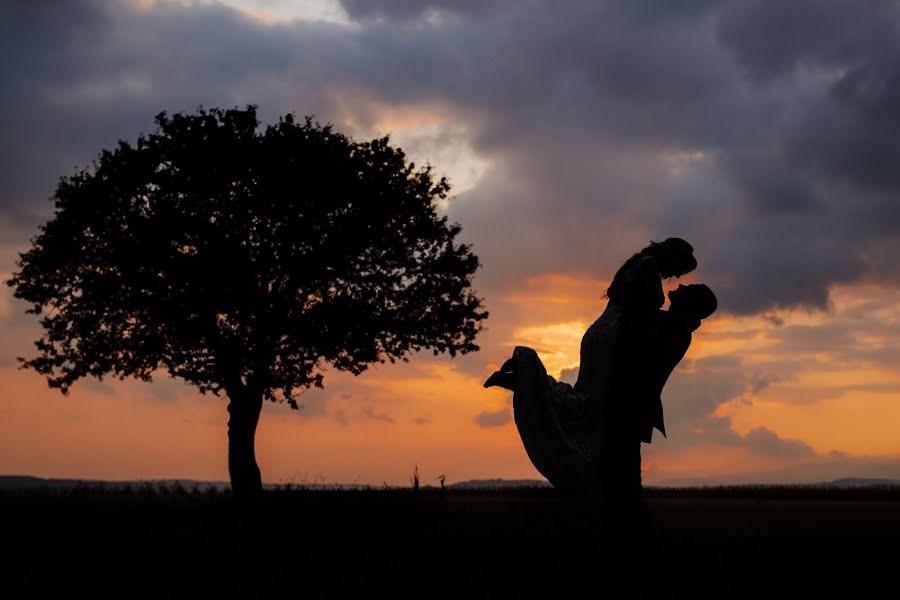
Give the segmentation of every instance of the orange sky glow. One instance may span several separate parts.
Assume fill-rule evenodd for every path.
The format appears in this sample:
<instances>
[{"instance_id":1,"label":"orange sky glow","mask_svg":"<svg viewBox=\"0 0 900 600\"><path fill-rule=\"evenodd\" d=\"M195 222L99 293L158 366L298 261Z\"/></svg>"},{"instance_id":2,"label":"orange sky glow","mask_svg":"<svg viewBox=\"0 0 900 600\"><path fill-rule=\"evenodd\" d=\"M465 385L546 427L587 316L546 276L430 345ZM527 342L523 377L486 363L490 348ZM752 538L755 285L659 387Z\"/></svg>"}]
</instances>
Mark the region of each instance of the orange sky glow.
<instances>
[{"instance_id":1,"label":"orange sky glow","mask_svg":"<svg viewBox=\"0 0 900 600\"><path fill-rule=\"evenodd\" d=\"M479 352L465 370L458 361L419 355L406 364L376 366L359 377L327 372L324 389L304 393L299 413L282 404L266 404L258 431L258 458L267 482L346 482L404 485L417 464L425 483L443 474L451 481L479 478L538 478L522 447L510 415L511 393L481 387L482 380L519 344L536 348L552 374L577 367L580 336L602 309L606 282L576 275L551 274L526 280L499 298L487 298L492 315ZM758 317L716 316L703 325L663 397L668 417L693 410L694 394L716 387L717 360L741 357L741 372L770 379L769 383L738 386L708 413L729 420L734 437L763 427L784 439L799 441L813 449L799 460L817 462L831 455L889 457L900 455L900 443L894 433L900 423L900 377L878 353L879 331L858 331L856 346L822 347L805 340L821 327L837 327L875 309L886 321L900 321L900 294L873 285L834 289L831 310L822 314L793 311ZM109 479L180 478L227 480L225 399L200 395L162 375L152 385L133 381L81 382L67 398L48 388L38 375L7 365L1 369L0 472L44 476ZM744 472L765 472L798 462L789 457L767 456L733 443L702 442L685 445L686 437L703 429L702 424L685 431L674 429L667 440L656 434L652 446L644 446L644 478L649 483L680 477L703 477ZM4 294L0 315L20 354L28 353L33 326L21 331L10 325L14 311L23 307Z\"/></svg>"}]
</instances>

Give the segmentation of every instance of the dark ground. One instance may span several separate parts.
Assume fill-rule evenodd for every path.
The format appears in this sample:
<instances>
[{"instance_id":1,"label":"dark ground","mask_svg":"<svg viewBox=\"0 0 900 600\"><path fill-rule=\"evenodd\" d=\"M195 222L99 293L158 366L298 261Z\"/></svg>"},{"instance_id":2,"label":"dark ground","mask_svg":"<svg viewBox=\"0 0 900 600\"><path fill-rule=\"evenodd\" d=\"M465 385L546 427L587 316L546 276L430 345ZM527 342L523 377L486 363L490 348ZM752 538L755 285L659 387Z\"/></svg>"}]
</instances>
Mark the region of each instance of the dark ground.
<instances>
[{"instance_id":1,"label":"dark ground","mask_svg":"<svg viewBox=\"0 0 900 600\"><path fill-rule=\"evenodd\" d=\"M670 595L693 597L900 597L896 545L900 537L900 489L833 490L792 488L684 490L647 490L648 502L656 526L658 561L653 560L652 544L624 543L610 549L610 523L599 515L594 500L561 496L551 489L476 492L424 490L416 494L406 490L269 492L257 514L236 513L226 493L137 489L120 491L93 488L63 491L0 492L2 544L2 598L56 595L143 597L559 597L568 591L580 597L623 597L621 585L632 585L630 597Z\"/></svg>"}]
</instances>

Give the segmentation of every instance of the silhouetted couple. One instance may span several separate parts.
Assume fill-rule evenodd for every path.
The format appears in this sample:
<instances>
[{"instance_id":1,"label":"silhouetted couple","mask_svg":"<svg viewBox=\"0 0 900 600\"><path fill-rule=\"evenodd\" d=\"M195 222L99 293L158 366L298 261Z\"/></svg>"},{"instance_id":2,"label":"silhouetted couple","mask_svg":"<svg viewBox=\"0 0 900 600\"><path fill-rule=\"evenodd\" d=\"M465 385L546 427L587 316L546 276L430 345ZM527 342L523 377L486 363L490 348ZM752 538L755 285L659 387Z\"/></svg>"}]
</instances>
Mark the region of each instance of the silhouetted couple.
<instances>
[{"instance_id":1,"label":"silhouetted couple","mask_svg":"<svg viewBox=\"0 0 900 600\"><path fill-rule=\"evenodd\" d=\"M669 293L670 309L661 310L665 300L662 278L678 277L694 270L697 265L691 245L678 237L651 244L627 260L619 269L607 291L608 303L602 314L586 331L581 342L581 364L575 387L549 377L534 350L516 346L512 357L485 382L485 387L497 385L514 391L514 418L527 453L537 469L557 488L597 493L611 506L644 508L642 499L640 443L650 443L654 427L665 435L661 394L668 377L689 348L693 331L716 310L717 302L711 290L703 284L683 285Z\"/></svg>"}]
</instances>

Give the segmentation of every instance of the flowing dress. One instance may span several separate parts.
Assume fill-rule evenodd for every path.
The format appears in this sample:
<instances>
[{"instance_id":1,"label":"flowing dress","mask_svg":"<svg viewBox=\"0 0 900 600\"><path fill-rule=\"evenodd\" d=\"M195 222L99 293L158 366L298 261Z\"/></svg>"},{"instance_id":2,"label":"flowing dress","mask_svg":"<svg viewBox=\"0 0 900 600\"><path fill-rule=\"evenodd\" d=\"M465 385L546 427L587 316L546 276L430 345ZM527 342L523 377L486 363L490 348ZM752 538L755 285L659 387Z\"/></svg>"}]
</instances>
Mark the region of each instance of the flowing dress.
<instances>
[{"instance_id":1,"label":"flowing dress","mask_svg":"<svg viewBox=\"0 0 900 600\"><path fill-rule=\"evenodd\" d=\"M557 488L585 491L596 491L620 497L633 497L641 492L641 466L640 443L650 443L653 428L665 434L661 398L664 384L691 344L691 332L699 326L699 320L664 311L629 311L611 300L602 314L588 329L582 338L579 375L574 387L549 376L534 349L521 346L515 348L516 378L513 400L515 422L527 454L537 470Z\"/></svg>"},{"instance_id":2,"label":"flowing dress","mask_svg":"<svg viewBox=\"0 0 900 600\"><path fill-rule=\"evenodd\" d=\"M613 437L612 428L619 382L618 377L624 312L620 305L610 301L603 313L585 333L581 346L581 366L578 381L574 387L548 375L535 350L522 346L516 347L512 356L516 359L516 384L513 402L515 422L527 454L537 470L556 487L575 490L591 489L602 483L597 480L598 464L602 464L609 440Z\"/></svg>"}]
</instances>

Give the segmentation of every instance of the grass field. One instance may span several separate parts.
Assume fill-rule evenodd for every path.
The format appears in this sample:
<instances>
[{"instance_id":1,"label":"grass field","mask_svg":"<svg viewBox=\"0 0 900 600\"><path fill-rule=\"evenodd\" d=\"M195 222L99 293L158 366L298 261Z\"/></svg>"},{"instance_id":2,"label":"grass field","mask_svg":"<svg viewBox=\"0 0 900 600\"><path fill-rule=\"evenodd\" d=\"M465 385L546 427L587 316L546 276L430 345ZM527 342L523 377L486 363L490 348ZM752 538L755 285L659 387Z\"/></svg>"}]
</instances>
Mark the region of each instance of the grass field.
<instances>
[{"instance_id":1,"label":"grass field","mask_svg":"<svg viewBox=\"0 0 900 600\"><path fill-rule=\"evenodd\" d=\"M267 492L263 505L253 515L234 511L227 493L138 487L130 490L79 489L64 491L3 492L0 496L4 550L3 581L12 598L56 594L132 597L492 597L558 597L562 594L595 597L651 596L684 591L691 597L900 597L896 544L900 537L900 491L893 489L834 490L786 488L735 488L700 490L647 490L657 543L610 542L610 521L622 516L601 514L594 499L561 496L551 489L470 492L426 490L316 491L284 490Z\"/></svg>"}]
</instances>

